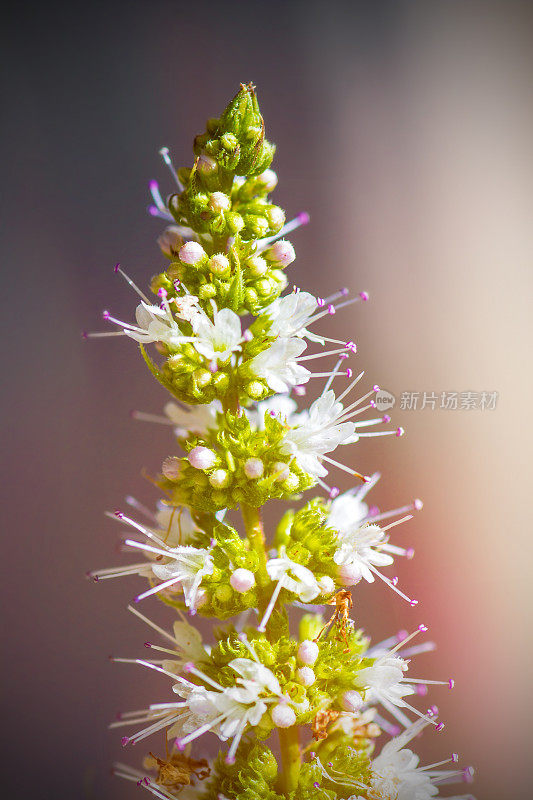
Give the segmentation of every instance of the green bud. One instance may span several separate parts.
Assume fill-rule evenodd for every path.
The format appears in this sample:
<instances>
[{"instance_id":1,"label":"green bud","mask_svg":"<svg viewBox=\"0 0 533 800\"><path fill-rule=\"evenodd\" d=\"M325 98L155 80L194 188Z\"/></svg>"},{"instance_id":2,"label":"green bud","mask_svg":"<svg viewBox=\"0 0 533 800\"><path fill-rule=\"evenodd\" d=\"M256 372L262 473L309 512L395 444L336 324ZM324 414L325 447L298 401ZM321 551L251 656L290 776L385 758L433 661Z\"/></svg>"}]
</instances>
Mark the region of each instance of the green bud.
<instances>
[{"instance_id":1,"label":"green bud","mask_svg":"<svg viewBox=\"0 0 533 800\"><path fill-rule=\"evenodd\" d=\"M255 277L259 277L264 275L268 269L268 265L266 261L261 255L255 255L246 260L246 266L250 274Z\"/></svg>"},{"instance_id":2,"label":"green bud","mask_svg":"<svg viewBox=\"0 0 533 800\"><path fill-rule=\"evenodd\" d=\"M226 223L230 230L233 235L235 235L241 231L244 227L244 221L241 215L236 212L228 212L225 216Z\"/></svg>"},{"instance_id":3,"label":"green bud","mask_svg":"<svg viewBox=\"0 0 533 800\"><path fill-rule=\"evenodd\" d=\"M238 144L238 139L234 134L230 133L224 133L220 138L220 142L223 148L228 151L234 151Z\"/></svg>"},{"instance_id":4,"label":"green bud","mask_svg":"<svg viewBox=\"0 0 533 800\"><path fill-rule=\"evenodd\" d=\"M193 377L195 381L197 386L201 388L205 388L211 381L212 377L212 373L207 370L203 368L198 368L193 373Z\"/></svg>"},{"instance_id":5,"label":"green bud","mask_svg":"<svg viewBox=\"0 0 533 800\"><path fill-rule=\"evenodd\" d=\"M262 382L256 380L250 382L246 387L246 392L252 400L259 400L264 397L268 390Z\"/></svg>"},{"instance_id":6,"label":"green bud","mask_svg":"<svg viewBox=\"0 0 533 800\"><path fill-rule=\"evenodd\" d=\"M218 601L222 603L226 603L230 601L233 595L233 591L231 587L227 584L222 584L217 587L215 592L215 596Z\"/></svg>"},{"instance_id":7,"label":"green bud","mask_svg":"<svg viewBox=\"0 0 533 800\"><path fill-rule=\"evenodd\" d=\"M227 373L218 371L213 376L212 381L217 391L217 393L222 394L226 392L229 385L229 377Z\"/></svg>"},{"instance_id":8,"label":"green bud","mask_svg":"<svg viewBox=\"0 0 533 800\"><path fill-rule=\"evenodd\" d=\"M209 261L209 270L215 275L219 277L230 274L230 264L229 259L225 255L221 253L217 253L212 256Z\"/></svg>"},{"instance_id":9,"label":"green bud","mask_svg":"<svg viewBox=\"0 0 533 800\"><path fill-rule=\"evenodd\" d=\"M248 308L254 308L258 302L258 295L256 291L252 288L246 288L244 294L245 302Z\"/></svg>"},{"instance_id":10,"label":"green bud","mask_svg":"<svg viewBox=\"0 0 533 800\"><path fill-rule=\"evenodd\" d=\"M279 231L285 222L285 214L283 210L277 206L273 205L267 207L265 211L266 216L268 220L270 228L275 232Z\"/></svg>"},{"instance_id":11,"label":"green bud","mask_svg":"<svg viewBox=\"0 0 533 800\"><path fill-rule=\"evenodd\" d=\"M217 294L217 290L213 284L204 284L199 288L198 293L200 299L204 300L208 300L215 297Z\"/></svg>"},{"instance_id":12,"label":"green bud","mask_svg":"<svg viewBox=\"0 0 533 800\"><path fill-rule=\"evenodd\" d=\"M223 469L217 469L209 476L209 482L214 488L219 489L225 488L230 485L231 479L229 473Z\"/></svg>"},{"instance_id":13,"label":"green bud","mask_svg":"<svg viewBox=\"0 0 533 800\"><path fill-rule=\"evenodd\" d=\"M265 297L272 293L273 289L271 281L267 279L261 279L255 282L255 288L260 296Z\"/></svg>"},{"instance_id":14,"label":"green bud","mask_svg":"<svg viewBox=\"0 0 533 800\"><path fill-rule=\"evenodd\" d=\"M297 490L300 482L298 476L292 472L290 472L287 478L283 481L282 485L284 490L290 493Z\"/></svg>"}]
</instances>

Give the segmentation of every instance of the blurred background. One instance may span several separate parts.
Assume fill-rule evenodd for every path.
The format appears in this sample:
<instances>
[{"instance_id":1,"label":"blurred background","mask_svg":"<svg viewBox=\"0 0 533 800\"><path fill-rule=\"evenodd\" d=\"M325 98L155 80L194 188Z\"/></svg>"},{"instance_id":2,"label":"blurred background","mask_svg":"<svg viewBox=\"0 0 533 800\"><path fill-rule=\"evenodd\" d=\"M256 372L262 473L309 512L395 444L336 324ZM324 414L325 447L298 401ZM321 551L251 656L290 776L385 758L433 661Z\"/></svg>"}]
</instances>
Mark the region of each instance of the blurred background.
<instances>
[{"instance_id":1,"label":"blurred background","mask_svg":"<svg viewBox=\"0 0 533 800\"><path fill-rule=\"evenodd\" d=\"M168 191L172 187L157 152L169 144L177 164L190 165L192 136L203 130L206 118L220 113L242 80L256 82L269 138L279 145L274 165L281 179L274 197L290 217L305 208L312 224L291 236L299 258L290 268L292 282L321 296L343 285L370 292L371 300L331 319L330 335L357 339L361 369L397 397L393 420L408 430L402 439L371 440L351 450L352 466L384 474L372 500L387 509L421 496L425 509L397 535L417 549L415 561L400 565L401 585L421 601L413 611L384 586L357 589L354 616L375 638L425 622L439 645L438 654L421 657L416 670L425 677L456 677L456 690L432 693L448 726L440 737L430 733L419 743L424 759L455 751L477 768L476 796L490 800L530 797L531 618L530 447L533 234L533 23L531 3L459 0L407 2L179 2L11 3L3 13L2 48L2 243L4 384L2 395L4 617L3 744L5 797L128 799L136 790L109 775L109 765L117 756L134 763L142 753L121 751L118 735L105 727L118 709L138 708L163 696L167 686L133 666L110 665L107 654L142 656L146 630L124 609L137 587L134 579L96 585L83 579L88 569L116 563L117 526L102 517L130 492L149 504L156 498L140 474L142 466L154 472L171 449L169 431L130 420L130 408L159 412L165 399L128 341L82 342L81 329L100 329L103 308L129 319L136 299L112 271L116 260L142 285L163 265L154 242L161 226L145 214L148 180L156 176ZM495 409L440 410L441 392L499 392ZM420 392L418 409L400 408L401 394ZM154 601L144 611L164 624L169 614ZM436 408L420 409L424 392L437 394Z\"/></svg>"}]
</instances>

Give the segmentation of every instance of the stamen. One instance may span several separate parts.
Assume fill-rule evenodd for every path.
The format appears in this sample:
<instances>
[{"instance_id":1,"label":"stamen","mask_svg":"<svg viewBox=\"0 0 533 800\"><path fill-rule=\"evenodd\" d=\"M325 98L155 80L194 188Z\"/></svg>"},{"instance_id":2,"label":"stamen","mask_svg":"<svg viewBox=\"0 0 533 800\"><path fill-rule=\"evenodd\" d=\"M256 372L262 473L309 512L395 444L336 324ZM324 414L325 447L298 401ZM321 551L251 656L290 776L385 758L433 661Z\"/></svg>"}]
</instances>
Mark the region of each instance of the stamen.
<instances>
[{"instance_id":1,"label":"stamen","mask_svg":"<svg viewBox=\"0 0 533 800\"><path fill-rule=\"evenodd\" d=\"M160 210L156 205L150 205L146 208L149 214L154 217L160 218L166 221L173 221L173 218L170 212Z\"/></svg>"},{"instance_id":2,"label":"stamen","mask_svg":"<svg viewBox=\"0 0 533 800\"><path fill-rule=\"evenodd\" d=\"M257 663L261 663L259 659L255 650L249 641L246 634L243 632L238 635L239 640L243 643L252 656L252 657Z\"/></svg>"},{"instance_id":3,"label":"stamen","mask_svg":"<svg viewBox=\"0 0 533 800\"><path fill-rule=\"evenodd\" d=\"M217 690L223 692L224 688L218 683L212 679L202 671L196 668L193 662L187 662L184 666L184 671L192 674L210 685Z\"/></svg>"},{"instance_id":4,"label":"stamen","mask_svg":"<svg viewBox=\"0 0 533 800\"><path fill-rule=\"evenodd\" d=\"M114 267L115 273L119 273L141 298L143 300L148 304L150 304L150 302L146 295L144 294L134 282L120 267L119 262Z\"/></svg>"},{"instance_id":5,"label":"stamen","mask_svg":"<svg viewBox=\"0 0 533 800\"><path fill-rule=\"evenodd\" d=\"M93 338L107 338L117 336L124 336L126 335L124 331L102 332L90 332L82 331L82 338L86 339Z\"/></svg>"},{"instance_id":6,"label":"stamen","mask_svg":"<svg viewBox=\"0 0 533 800\"><path fill-rule=\"evenodd\" d=\"M228 713L223 713L210 722L206 723L195 731L183 737L176 740L176 745L178 749L183 750L187 744L209 731L225 719Z\"/></svg>"},{"instance_id":7,"label":"stamen","mask_svg":"<svg viewBox=\"0 0 533 800\"><path fill-rule=\"evenodd\" d=\"M278 582L267 607L263 617L257 629L260 632L265 632L267 624L274 609L275 604L283 587L284 581L284 576Z\"/></svg>"},{"instance_id":8,"label":"stamen","mask_svg":"<svg viewBox=\"0 0 533 800\"><path fill-rule=\"evenodd\" d=\"M145 515L149 519L154 522L157 522L157 519L154 513L146 506L129 494L125 499L125 502L129 505L134 508L139 512Z\"/></svg>"},{"instance_id":9,"label":"stamen","mask_svg":"<svg viewBox=\"0 0 533 800\"><path fill-rule=\"evenodd\" d=\"M368 566L372 573L381 579L384 583L412 606L417 605L418 601L411 599L407 595L397 588L393 582L387 578L381 573L376 570L373 566L369 564Z\"/></svg>"},{"instance_id":10,"label":"stamen","mask_svg":"<svg viewBox=\"0 0 533 800\"><path fill-rule=\"evenodd\" d=\"M320 455L319 458L333 465L349 474L362 480L366 480L366 477L352 469L343 465L339 462L336 461L325 455Z\"/></svg>"},{"instance_id":11,"label":"stamen","mask_svg":"<svg viewBox=\"0 0 533 800\"><path fill-rule=\"evenodd\" d=\"M162 147L159 152L172 175L176 183L179 192L183 192L184 188L181 182L175 169L169 153L169 147Z\"/></svg>"},{"instance_id":12,"label":"stamen","mask_svg":"<svg viewBox=\"0 0 533 800\"><path fill-rule=\"evenodd\" d=\"M137 609L130 605L128 605L128 610L140 619L146 624L150 626L161 635L173 643L173 644L178 645L176 639L169 633L138 611Z\"/></svg>"},{"instance_id":13,"label":"stamen","mask_svg":"<svg viewBox=\"0 0 533 800\"><path fill-rule=\"evenodd\" d=\"M346 353L346 347L338 349L319 353L315 354L311 354L293 359L297 362L300 362L329 356L338 354L339 353Z\"/></svg>"},{"instance_id":14,"label":"stamen","mask_svg":"<svg viewBox=\"0 0 533 800\"><path fill-rule=\"evenodd\" d=\"M179 582L183 579L183 575L168 580L150 589L134 598L134 602L139 602L147 597L157 593Z\"/></svg>"},{"instance_id":15,"label":"stamen","mask_svg":"<svg viewBox=\"0 0 533 800\"><path fill-rule=\"evenodd\" d=\"M408 521L414 517L411 514L393 522L386 526L381 529L383 531L387 531L398 525L402 524L404 522ZM375 521L374 519L373 522Z\"/></svg>"},{"instance_id":16,"label":"stamen","mask_svg":"<svg viewBox=\"0 0 533 800\"><path fill-rule=\"evenodd\" d=\"M416 499L412 504L406 505L402 507L378 514L372 517L373 522L381 521L405 512L416 510L420 510L421 506L417 504Z\"/></svg>"},{"instance_id":17,"label":"stamen","mask_svg":"<svg viewBox=\"0 0 533 800\"><path fill-rule=\"evenodd\" d=\"M258 240L256 252L258 254L268 248L269 245L275 241L303 225L309 224L310 218L308 212L302 212L295 217L295 218L284 225L277 234Z\"/></svg>"},{"instance_id":18,"label":"stamen","mask_svg":"<svg viewBox=\"0 0 533 800\"><path fill-rule=\"evenodd\" d=\"M342 402L342 400L353 388L361 379L364 374L363 370L354 380L344 391L338 398L336 398L337 402ZM344 412L345 413L350 409L345 409Z\"/></svg>"}]
</instances>

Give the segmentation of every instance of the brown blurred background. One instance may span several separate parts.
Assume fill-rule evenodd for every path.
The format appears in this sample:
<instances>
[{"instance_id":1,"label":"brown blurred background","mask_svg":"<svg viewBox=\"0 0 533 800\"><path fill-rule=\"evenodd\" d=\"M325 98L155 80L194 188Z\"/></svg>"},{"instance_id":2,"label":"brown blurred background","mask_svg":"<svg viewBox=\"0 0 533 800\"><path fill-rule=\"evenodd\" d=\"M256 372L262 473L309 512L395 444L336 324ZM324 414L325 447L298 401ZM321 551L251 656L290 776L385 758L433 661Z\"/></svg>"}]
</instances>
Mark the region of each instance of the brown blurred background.
<instances>
[{"instance_id":1,"label":"brown blurred background","mask_svg":"<svg viewBox=\"0 0 533 800\"><path fill-rule=\"evenodd\" d=\"M128 318L136 300L111 270L118 259L141 285L162 263L154 243L160 225L145 215L148 179L156 177L171 187L156 150L169 144L178 164L190 164L192 135L203 130L206 117L220 112L241 81L256 81L269 135L278 145L276 199L290 215L307 208L313 224L291 237L299 256L291 271L293 282L321 295L344 284L371 293L371 302L332 319L331 332L359 342L358 362L390 392L499 391L495 411L394 410L394 421L407 427L407 436L353 447L353 466L384 473L373 500L386 508L420 495L426 509L397 536L418 548L416 560L400 567L401 584L422 602L412 611L382 586L357 590L355 616L375 637L425 621L440 649L419 661L418 674L458 679L454 693L434 692L448 727L440 737L430 734L420 746L425 758L455 750L478 770L476 796L490 800L530 797L528 770L531 671L529 473L530 434L533 169L532 7L521 2L258 2L192 3L134 0L128 3L13 4L3 22L2 248L4 345L6 353L2 410L4 569L3 789L7 798L129 798L137 790L109 776L109 763L118 756L135 761L140 749L125 754L106 724L117 709L137 708L164 697L167 685L137 668L108 664L106 654L142 655L146 630L124 610L136 587L135 580L95 585L84 580L86 569L116 563L117 528L101 514L120 505L129 492L150 503L155 499L139 468L156 469L171 447L167 431L131 421L130 408L159 412L165 397L141 365L136 349L123 340L82 343L80 329L101 327L100 312L107 307ZM169 615L154 602L145 611L164 622Z\"/></svg>"}]
</instances>

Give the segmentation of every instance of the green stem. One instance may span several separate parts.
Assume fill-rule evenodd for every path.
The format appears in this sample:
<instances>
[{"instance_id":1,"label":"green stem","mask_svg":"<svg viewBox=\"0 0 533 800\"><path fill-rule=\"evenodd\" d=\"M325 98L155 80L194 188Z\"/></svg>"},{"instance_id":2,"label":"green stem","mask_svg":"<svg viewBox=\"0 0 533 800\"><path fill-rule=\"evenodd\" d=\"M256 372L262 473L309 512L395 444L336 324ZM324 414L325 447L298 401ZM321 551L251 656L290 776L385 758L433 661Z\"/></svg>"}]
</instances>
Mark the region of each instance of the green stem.
<instances>
[{"instance_id":1,"label":"green stem","mask_svg":"<svg viewBox=\"0 0 533 800\"><path fill-rule=\"evenodd\" d=\"M242 503L241 509L247 536L249 542L252 550L256 553L259 559L259 566L257 574L257 579L260 590L264 590L270 583L270 579L266 567L267 560L266 555L264 530L259 509Z\"/></svg>"},{"instance_id":2,"label":"green stem","mask_svg":"<svg viewBox=\"0 0 533 800\"><path fill-rule=\"evenodd\" d=\"M278 729L281 752L282 772L279 781L279 787L282 793L288 794L296 790L298 782L301 765L301 752L299 742L299 730L297 726L283 729Z\"/></svg>"}]
</instances>

